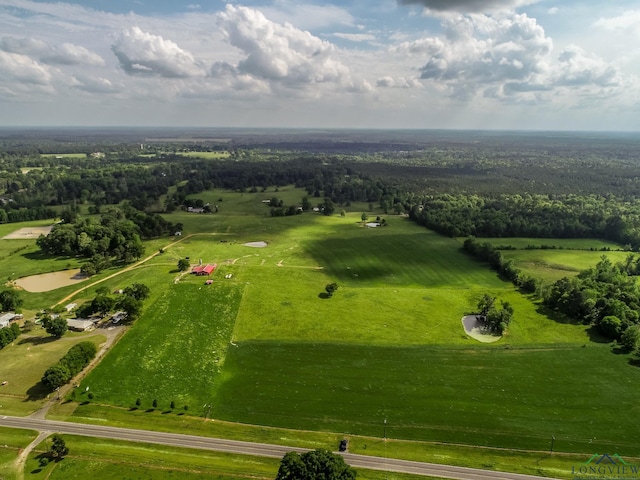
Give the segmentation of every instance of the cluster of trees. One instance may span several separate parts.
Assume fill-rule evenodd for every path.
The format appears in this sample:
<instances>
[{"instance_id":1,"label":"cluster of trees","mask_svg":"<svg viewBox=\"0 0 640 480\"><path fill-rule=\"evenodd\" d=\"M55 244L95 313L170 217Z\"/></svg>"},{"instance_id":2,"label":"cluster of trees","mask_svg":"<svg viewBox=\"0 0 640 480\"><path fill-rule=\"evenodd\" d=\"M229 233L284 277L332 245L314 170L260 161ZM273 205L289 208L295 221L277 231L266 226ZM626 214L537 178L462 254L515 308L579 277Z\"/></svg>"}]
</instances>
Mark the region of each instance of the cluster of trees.
<instances>
[{"instance_id":1,"label":"cluster of trees","mask_svg":"<svg viewBox=\"0 0 640 480\"><path fill-rule=\"evenodd\" d=\"M0 328L0 349L2 349L13 342L14 340L18 338L21 332L20 327L15 322L6 327Z\"/></svg>"},{"instance_id":2,"label":"cluster of trees","mask_svg":"<svg viewBox=\"0 0 640 480\"><path fill-rule=\"evenodd\" d=\"M21 307L23 300L20 296L16 290L6 289L0 292L0 311L15 311Z\"/></svg>"},{"instance_id":3,"label":"cluster of trees","mask_svg":"<svg viewBox=\"0 0 640 480\"><path fill-rule=\"evenodd\" d=\"M142 311L143 301L149 297L150 293L149 287L140 283L135 283L122 290L122 294L115 296L109 294L109 290L105 287L99 288L96 295L91 302L88 302L79 307L76 313L78 317L85 318L93 315L98 314L103 316L115 310L120 310L124 312L126 317L124 320L129 321L133 321L138 318Z\"/></svg>"},{"instance_id":4,"label":"cluster of trees","mask_svg":"<svg viewBox=\"0 0 640 480\"><path fill-rule=\"evenodd\" d=\"M326 449L318 449L300 454L296 452L289 452L283 456L276 478L276 480L356 480L357 472L345 462L342 456L334 454Z\"/></svg>"},{"instance_id":5,"label":"cluster of trees","mask_svg":"<svg viewBox=\"0 0 640 480\"><path fill-rule=\"evenodd\" d=\"M70 348L66 355L60 359L58 363L46 370L41 380L43 385L52 391L66 384L86 366L90 363L97 353L97 348L95 344L91 342L85 341L77 344Z\"/></svg>"},{"instance_id":6,"label":"cluster of trees","mask_svg":"<svg viewBox=\"0 0 640 480\"><path fill-rule=\"evenodd\" d=\"M485 294L479 302L478 307L479 315L482 319L485 329L490 333L498 335L503 335L506 331L513 317L514 309L509 303L510 302L501 301L501 307L499 310L496 305L496 298L489 295Z\"/></svg>"},{"instance_id":7,"label":"cluster of trees","mask_svg":"<svg viewBox=\"0 0 640 480\"><path fill-rule=\"evenodd\" d=\"M595 267L580 272L576 277L570 278L565 277L557 281L545 292L544 299L546 304L572 319L595 326L604 337L621 342L629 351L637 348L640 337L640 292L636 280L640 261L630 254L624 263L613 264L605 255Z\"/></svg>"},{"instance_id":8,"label":"cluster of trees","mask_svg":"<svg viewBox=\"0 0 640 480\"><path fill-rule=\"evenodd\" d=\"M79 220L73 216L69 216L70 223L60 223L55 225L47 236L41 235L35 242L41 250L49 255L85 257L89 260L81 267L84 274L93 275L115 263L129 263L140 258L145 251L141 238L151 238L174 233L182 228L182 224L173 224L157 214L148 214L135 209L127 204L120 208L110 208L102 213L98 222L88 218Z\"/></svg>"},{"instance_id":9,"label":"cluster of trees","mask_svg":"<svg viewBox=\"0 0 640 480\"><path fill-rule=\"evenodd\" d=\"M101 215L99 222L95 222L90 219L84 219L74 223L60 223L54 226L48 236L41 235L36 242L39 248L47 254L59 256L77 256L90 259L84 271L88 274L94 274L107 267L114 261L128 263L140 257L144 251L138 228L134 222L126 218L123 212L117 209L112 209Z\"/></svg>"}]
</instances>

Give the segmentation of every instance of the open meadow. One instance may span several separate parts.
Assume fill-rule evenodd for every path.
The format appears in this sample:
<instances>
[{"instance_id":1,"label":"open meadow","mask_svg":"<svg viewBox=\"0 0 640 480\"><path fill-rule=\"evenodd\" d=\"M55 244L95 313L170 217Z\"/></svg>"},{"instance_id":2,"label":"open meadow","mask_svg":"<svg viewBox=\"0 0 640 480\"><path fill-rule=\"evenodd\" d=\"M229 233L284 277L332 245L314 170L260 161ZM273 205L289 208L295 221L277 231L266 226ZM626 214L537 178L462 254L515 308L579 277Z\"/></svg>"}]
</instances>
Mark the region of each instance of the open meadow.
<instances>
[{"instance_id":1,"label":"open meadow","mask_svg":"<svg viewBox=\"0 0 640 480\"><path fill-rule=\"evenodd\" d=\"M639 457L636 390L640 369L629 364L629 355L617 354L585 325L574 325L549 317L537 300L498 278L496 273L463 252L460 240L440 236L400 216L386 215L387 227L366 228L360 220L361 209L328 217L310 212L288 217L271 217L262 200L277 196L299 203L305 192L288 187L276 193L205 192L196 197L220 205L219 214L173 213L166 218L185 227L182 236L148 241L146 256L163 251L143 264L78 293L72 301L88 301L102 285L113 291L139 281L152 289L142 316L82 382L80 392L89 387L93 397L88 405L84 393L55 411L56 417L88 422L100 418L114 424L180 431L179 421L203 415L230 426L221 435L252 440L254 434L242 432L241 424L316 432L335 438L349 435L351 452L382 454L370 439L381 438L386 418L386 437L410 442L396 448L395 455L421 459L420 453L407 454L412 443L453 444L539 451L548 450L550 438L555 435L555 451L587 454L604 451ZM474 310L485 292L510 303L516 312L507 334L495 344L481 344L464 333L460 318ZM564 249L505 250L524 271L527 255L549 255L546 261L577 269L595 265L602 255L627 253ZM205 285L205 278L177 271L177 261L187 256L191 263L216 263L212 285ZM74 290L66 286L50 293L24 294L27 304L52 304ZM324 287L335 281L340 288L328 299ZM29 256L14 256L29 269L36 269ZM115 466L106 460L95 460L107 474ZM87 285L113 274L113 270L91 278ZM50 364L48 357L37 362L43 372ZM72 468L81 473L86 466L79 459ZM493 468L526 468L491 462ZM448 463L467 464L453 453ZM215 434L213 424L201 433ZM17 396L32 386L24 384ZM470 464L483 466L479 457Z\"/></svg>"}]
</instances>

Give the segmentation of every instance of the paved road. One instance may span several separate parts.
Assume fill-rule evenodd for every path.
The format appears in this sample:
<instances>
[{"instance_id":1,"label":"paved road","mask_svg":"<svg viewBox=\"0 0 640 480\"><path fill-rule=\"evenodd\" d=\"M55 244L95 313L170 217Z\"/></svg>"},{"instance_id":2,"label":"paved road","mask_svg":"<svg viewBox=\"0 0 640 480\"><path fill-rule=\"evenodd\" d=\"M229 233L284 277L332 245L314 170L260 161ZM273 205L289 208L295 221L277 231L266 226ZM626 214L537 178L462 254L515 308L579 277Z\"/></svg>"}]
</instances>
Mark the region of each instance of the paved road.
<instances>
[{"instance_id":1,"label":"paved road","mask_svg":"<svg viewBox=\"0 0 640 480\"><path fill-rule=\"evenodd\" d=\"M258 456L280 458L286 453L292 451L303 452L307 450L298 448L187 435L95 425L56 421L33 418L2 416L0 420L0 426L84 436L108 438L119 440L150 443ZM549 478L460 467L367 456L344 453L345 461L353 467L454 479L459 480L549 480Z\"/></svg>"}]
</instances>

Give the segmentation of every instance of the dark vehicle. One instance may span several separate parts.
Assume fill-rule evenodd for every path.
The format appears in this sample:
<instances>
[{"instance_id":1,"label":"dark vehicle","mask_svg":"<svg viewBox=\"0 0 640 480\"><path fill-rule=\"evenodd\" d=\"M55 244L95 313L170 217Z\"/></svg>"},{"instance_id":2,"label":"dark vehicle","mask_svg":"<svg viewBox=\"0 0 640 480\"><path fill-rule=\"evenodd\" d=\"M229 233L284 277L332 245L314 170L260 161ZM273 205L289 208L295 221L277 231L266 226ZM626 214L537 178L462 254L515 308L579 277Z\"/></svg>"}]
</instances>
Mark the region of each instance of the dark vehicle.
<instances>
[{"instance_id":1,"label":"dark vehicle","mask_svg":"<svg viewBox=\"0 0 640 480\"><path fill-rule=\"evenodd\" d=\"M347 450L348 446L348 440L346 439L342 439L340 442L339 447L339 451L343 452Z\"/></svg>"}]
</instances>

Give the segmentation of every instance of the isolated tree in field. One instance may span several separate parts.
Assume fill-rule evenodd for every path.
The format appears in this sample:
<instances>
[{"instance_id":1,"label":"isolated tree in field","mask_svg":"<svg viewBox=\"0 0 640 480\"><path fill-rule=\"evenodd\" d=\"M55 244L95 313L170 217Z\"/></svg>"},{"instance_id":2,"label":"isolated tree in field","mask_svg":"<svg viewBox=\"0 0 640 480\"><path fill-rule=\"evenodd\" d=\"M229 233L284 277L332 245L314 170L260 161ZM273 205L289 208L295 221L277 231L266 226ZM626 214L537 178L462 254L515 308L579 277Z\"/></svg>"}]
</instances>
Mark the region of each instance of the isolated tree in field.
<instances>
[{"instance_id":1,"label":"isolated tree in field","mask_svg":"<svg viewBox=\"0 0 640 480\"><path fill-rule=\"evenodd\" d=\"M51 445L49 449L48 453L50 457L56 460L60 460L64 458L69 452L69 450L63 438L58 435L53 435Z\"/></svg>"},{"instance_id":2,"label":"isolated tree in field","mask_svg":"<svg viewBox=\"0 0 640 480\"><path fill-rule=\"evenodd\" d=\"M158 403L157 399L154 399L152 403L153 408L157 408L158 407Z\"/></svg>"},{"instance_id":3,"label":"isolated tree in field","mask_svg":"<svg viewBox=\"0 0 640 480\"><path fill-rule=\"evenodd\" d=\"M53 319L49 316L45 316L42 320L42 324L44 327L46 332L51 335L57 338L61 337L65 334L68 329L68 325L66 320L60 317Z\"/></svg>"},{"instance_id":4,"label":"isolated tree in field","mask_svg":"<svg viewBox=\"0 0 640 480\"><path fill-rule=\"evenodd\" d=\"M177 267L180 272L182 272L188 270L190 266L190 264L189 260L183 258L178 261Z\"/></svg>"},{"instance_id":5,"label":"isolated tree in field","mask_svg":"<svg viewBox=\"0 0 640 480\"><path fill-rule=\"evenodd\" d=\"M173 410L174 410L176 406L175 401L171 401L170 405L170 409Z\"/></svg>"},{"instance_id":6,"label":"isolated tree in field","mask_svg":"<svg viewBox=\"0 0 640 480\"><path fill-rule=\"evenodd\" d=\"M338 290L338 285L335 283L330 283L332 284L328 284L325 286L325 290L328 296L331 297L332 297L333 293Z\"/></svg>"},{"instance_id":7,"label":"isolated tree in field","mask_svg":"<svg viewBox=\"0 0 640 480\"><path fill-rule=\"evenodd\" d=\"M137 398L135 403L136 407L140 408L139 407L141 406L142 402L140 398Z\"/></svg>"},{"instance_id":8,"label":"isolated tree in field","mask_svg":"<svg viewBox=\"0 0 640 480\"><path fill-rule=\"evenodd\" d=\"M355 480L357 473L353 468L346 464L342 457L324 449L319 449L301 454L294 452L286 453L282 460L275 480Z\"/></svg>"},{"instance_id":9,"label":"isolated tree in field","mask_svg":"<svg viewBox=\"0 0 640 480\"><path fill-rule=\"evenodd\" d=\"M361 215L361 219L363 223L364 222L368 220L368 216L364 211Z\"/></svg>"}]
</instances>

